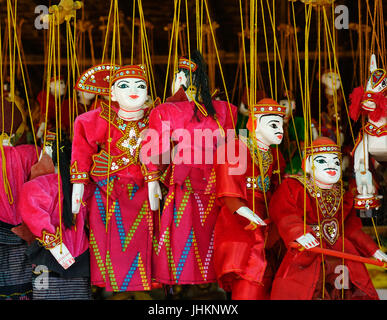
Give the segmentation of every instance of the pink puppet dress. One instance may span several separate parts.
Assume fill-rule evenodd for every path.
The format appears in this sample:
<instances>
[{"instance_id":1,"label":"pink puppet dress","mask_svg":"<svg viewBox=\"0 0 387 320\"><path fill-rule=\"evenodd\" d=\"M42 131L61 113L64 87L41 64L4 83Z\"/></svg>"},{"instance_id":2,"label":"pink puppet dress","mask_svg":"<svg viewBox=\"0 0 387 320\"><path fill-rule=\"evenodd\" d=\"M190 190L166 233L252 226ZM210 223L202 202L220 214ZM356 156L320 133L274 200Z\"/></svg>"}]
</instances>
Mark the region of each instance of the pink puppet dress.
<instances>
[{"instance_id":1,"label":"pink puppet dress","mask_svg":"<svg viewBox=\"0 0 387 320\"><path fill-rule=\"evenodd\" d=\"M136 121L126 121L118 117L119 105L112 101L109 109L109 102L100 99L100 104L98 108L82 114L75 120L72 152L71 183L93 184L95 188L94 194L87 202L89 214L90 233L89 238L91 281L92 285L103 287L108 291L127 291L150 290L151 282L151 259L153 224L153 219L148 200L148 191L141 168L139 157L141 134L148 126L146 117ZM83 74L78 81L78 89L103 90L110 88L108 80L110 73L108 65L100 65L90 69ZM138 78L146 81L145 71L136 65L125 67L114 67L114 81L121 78Z\"/></svg>"},{"instance_id":2,"label":"pink puppet dress","mask_svg":"<svg viewBox=\"0 0 387 320\"><path fill-rule=\"evenodd\" d=\"M205 159L206 153L212 156L214 162L216 157L217 142L222 141L222 130L226 135L229 129L233 130L237 117L237 111L236 107L224 101L216 100L211 101L216 114L215 119L208 115L204 115L199 109L196 101L189 101L182 87L165 102L151 111L149 119L149 128L155 130L159 139L146 141L159 152L161 158L166 154L171 154L171 163L160 179L168 189L168 193L164 198L164 204L157 233L154 238L153 264L155 280L160 283L169 285L178 284L199 284L216 282L216 277L213 265L214 227L220 208L215 202L216 198L215 190L216 178L213 162L206 164ZM196 73L200 63L191 61L185 58L179 58L179 70L189 76L189 62L193 67L192 74ZM172 151L169 142L175 133L179 136L179 132L185 131L186 135L182 137ZM202 130L206 130L211 136L209 141L195 139L195 135ZM202 103L200 109L204 108Z\"/></svg>"}]
</instances>

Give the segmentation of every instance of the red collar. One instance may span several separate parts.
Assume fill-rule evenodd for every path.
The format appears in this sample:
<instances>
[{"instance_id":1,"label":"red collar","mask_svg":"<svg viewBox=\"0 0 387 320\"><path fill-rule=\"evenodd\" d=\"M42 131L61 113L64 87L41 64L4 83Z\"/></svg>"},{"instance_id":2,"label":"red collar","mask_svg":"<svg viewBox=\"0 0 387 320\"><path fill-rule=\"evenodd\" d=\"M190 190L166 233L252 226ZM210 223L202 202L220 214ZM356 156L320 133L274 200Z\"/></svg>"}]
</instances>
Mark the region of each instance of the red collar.
<instances>
[{"instance_id":1,"label":"red collar","mask_svg":"<svg viewBox=\"0 0 387 320\"><path fill-rule=\"evenodd\" d=\"M180 89L172 96L167 98L166 101L167 102L178 102L189 101L187 97L183 88L184 87L180 87Z\"/></svg>"}]
</instances>

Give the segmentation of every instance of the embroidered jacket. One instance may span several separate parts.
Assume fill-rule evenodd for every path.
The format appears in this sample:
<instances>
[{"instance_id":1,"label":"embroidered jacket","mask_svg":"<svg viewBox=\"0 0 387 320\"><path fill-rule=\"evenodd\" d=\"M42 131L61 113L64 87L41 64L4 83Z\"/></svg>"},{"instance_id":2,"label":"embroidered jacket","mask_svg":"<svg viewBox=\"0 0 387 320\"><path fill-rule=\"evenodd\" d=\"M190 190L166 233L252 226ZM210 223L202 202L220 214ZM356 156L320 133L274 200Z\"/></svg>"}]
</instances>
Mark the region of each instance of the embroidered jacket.
<instances>
[{"instance_id":1,"label":"embroidered jacket","mask_svg":"<svg viewBox=\"0 0 387 320\"><path fill-rule=\"evenodd\" d=\"M142 139L141 134L143 130L147 128L147 117L137 121L124 121L117 116L118 108L116 104L112 101L110 112L107 102L101 101L100 105L101 107L83 114L76 118L74 129L74 142L72 152L71 179L71 183L88 183L90 179L97 181L104 179L109 175L129 175L136 178L138 184L142 185L144 180L140 165L139 156L139 151ZM109 155L111 162L109 168Z\"/></svg>"},{"instance_id":2,"label":"embroidered jacket","mask_svg":"<svg viewBox=\"0 0 387 320\"><path fill-rule=\"evenodd\" d=\"M286 245L303 235L305 226L305 233L312 233L319 242L326 248L342 252L344 247L344 252L369 257L373 255L378 248L372 239L361 230L362 224L353 207L353 193L341 191L340 184L336 184L331 190L323 190L314 185L309 179L305 180L303 176L292 176L291 178L285 179L272 197L269 207L271 218L277 226L279 233ZM296 249L289 249L286 254L279 269L273 284L272 299L311 299L319 277L321 268L321 254L306 251L300 252ZM345 265L349 268L350 281L371 298L377 297L364 264L345 259ZM306 189L306 195L304 191L304 185ZM304 225L304 214L306 219Z\"/></svg>"}]
</instances>

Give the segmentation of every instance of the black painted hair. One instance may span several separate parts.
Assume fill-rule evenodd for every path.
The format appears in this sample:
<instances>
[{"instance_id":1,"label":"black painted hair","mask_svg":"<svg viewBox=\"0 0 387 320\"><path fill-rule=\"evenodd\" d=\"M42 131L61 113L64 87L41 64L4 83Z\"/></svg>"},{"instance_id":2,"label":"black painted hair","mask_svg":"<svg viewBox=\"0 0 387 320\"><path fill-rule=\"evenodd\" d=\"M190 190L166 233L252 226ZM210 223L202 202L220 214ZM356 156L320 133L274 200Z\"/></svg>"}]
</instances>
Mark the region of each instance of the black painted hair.
<instances>
[{"instance_id":1,"label":"black painted hair","mask_svg":"<svg viewBox=\"0 0 387 320\"><path fill-rule=\"evenodd\" d=\"M200 103L203 103L206 109L208 114L212 117L216 116L216 112L212 103L212 98L209 89L209 83L208 76L206 72L207 66L201 54L198 50L192 51L190 56L184 56L184 58L189 59L197 65L197 69L192 73L192 80L190 80L190 70L183 68L179 68L179 72L183 71L189 81L188 85L194 85L197 89L195 100ZM195 108L195 115L197 111Z\"/></svg>"},{"instance_id":2,"label":"black painted hair","mask_svg":"<svg viewBox=\"0 0 387 320\"><path fill-rule=\"evenodd\" d=\"M52 159L55 166L57 166L58 162L57 155L57 147L59 147L59 163L58 170L60 174L62 182L63 197L62 214L64 224L66 228L70 228L72 225L72 204L71 200L72 194L72 185L70 181L70 173L71 151L71 142L66 134L63 131L61 134L61 139L58 146L58 136L55 140L52 146Z\"/></svg>"}]
</instances>

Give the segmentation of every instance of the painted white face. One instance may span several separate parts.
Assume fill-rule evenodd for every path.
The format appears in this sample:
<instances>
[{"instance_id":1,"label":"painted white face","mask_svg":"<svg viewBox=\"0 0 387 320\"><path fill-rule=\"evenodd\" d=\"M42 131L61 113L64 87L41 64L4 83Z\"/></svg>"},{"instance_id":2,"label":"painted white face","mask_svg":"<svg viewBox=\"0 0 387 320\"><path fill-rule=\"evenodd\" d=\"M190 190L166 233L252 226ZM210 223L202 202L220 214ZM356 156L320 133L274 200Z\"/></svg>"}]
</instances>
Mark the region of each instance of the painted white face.
<instances>
[{"instance_id":1,"label":"painted white face","mask_svg":"<svg viewBox=\"0 0 387 320\"><path fill-rule=\"evenodd\" d=\"M266 115L259 115L256 120L256 131L255 129L256 138L261 141L267 145L280 144L283 138L283 117L278 115L270 114Z\"/></svg>"},{"instance_id":2,"label":"painted white face","mask_svg":"<svg viewBox=\"0 0 387 320\"><path fill-rule=\"evenodd\" d=\"M334 153L326 153L322 154L317 154L313 156L314 176L316 180L325 184L334 184L338 182L340 178L341 174L341 165L340 160L338 154ZM313 175L311 171L311 167L312 155L308 159L309 164L306 168L307 173L311 174L312 179Z\"/></svg>"},{"instance_id":3,"label":"painted white face","mask_svg":"<svg viewBox=\"0 0 387 320\"><path fill-rule=\"evenodd\" d=\"M64 80L55 80L57 81L52 81L50 84L50 93L53 95L55 95L55 91L56 89L56 94L61 96L65 94L66 86Z\"/></svg>"},{"instance_id":4,"label":"painted white face","mask_svg":"<svg viewBox=\"0 0 387 320\"><path fill-rule=\"evenodd\" d=\"M111 100L118 102L121 109L128 110L133 110L138 109L143 106L147 98L147 85L145 81L141 79L137 78L124 78L116 81L113 85L111 89Z\"/></svg>"},{"instance_id":5,"label":"painted white face","mask_svg":"<svg viewBox=\"0 0 387 320\"><path fill-rule=\"evenodd\" d=\"M95 94L87 92L79 91L78 92L78 97L82 100L91 100L95 98Z\"/></svg>"},{"instance_id":6,"label":"painted white face","mask_svg":"<svg viewBox=\"0 0 387 320\"><path fill-rule=\"evenodd\" d=\"M287 123L291 117L291 113L294 113L296 108L296 105L294 100L290 100L284 99L282 100L280 100L279 103L281 106L285 106L286 108L286 113L284 118L284 122ZM289 103L290 101L290 105Z\"/></svg>"},{"instance_id":7,"label":"painted white face","mask_svg":"<svg viewBox=\"0 0 387 320\"><path fill-rule=\"evenodd\" d=\"M172 95L176 94L176 93L180 88L183 84L187 89L188 85L188 80L184 72L183 71L179 71L181 72L176 73L172 84Z\"/></svg>"},{"instance_id":8,"label":"painted white face","mask_svg":"<svg viewBox=\"0 0 387 320\"><path fill-rule=\"evenodd\" d=\"M341 82L338 75L336 73L332 72L328 72L328 73L323 74L321 79L323 84L332 90L339 90L341 86Z\"/></svg>"}]
</instances>

